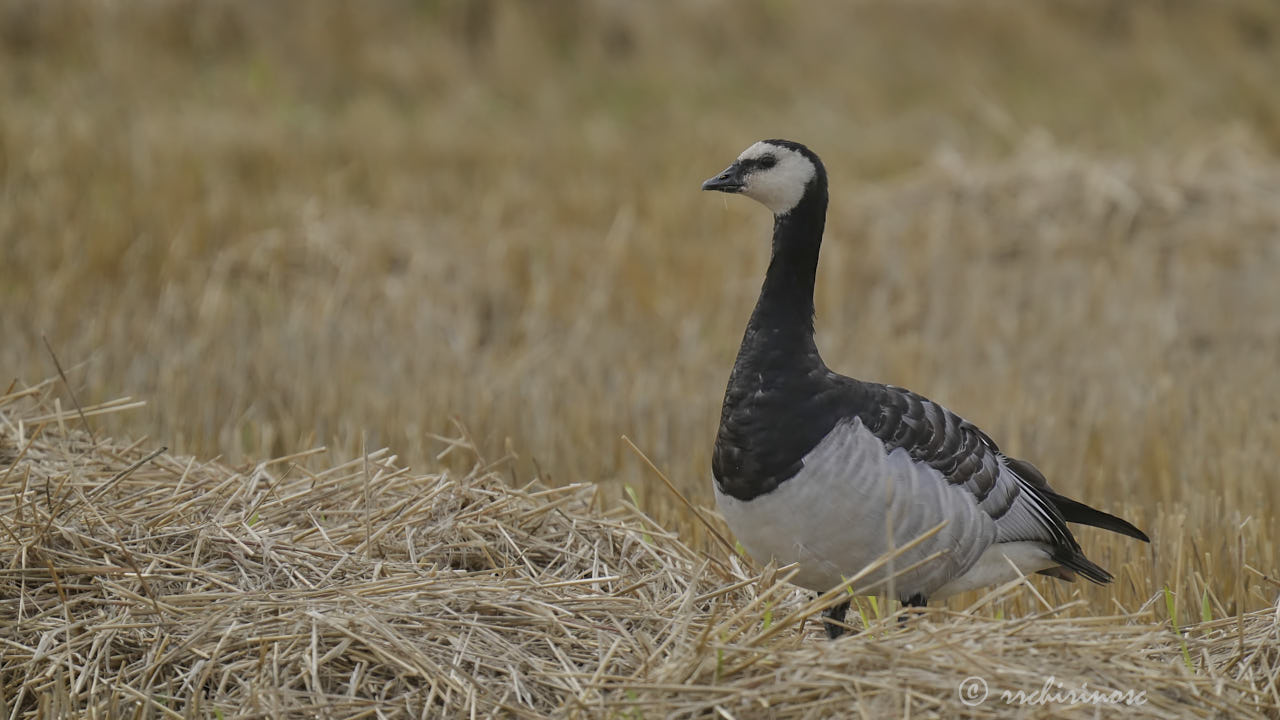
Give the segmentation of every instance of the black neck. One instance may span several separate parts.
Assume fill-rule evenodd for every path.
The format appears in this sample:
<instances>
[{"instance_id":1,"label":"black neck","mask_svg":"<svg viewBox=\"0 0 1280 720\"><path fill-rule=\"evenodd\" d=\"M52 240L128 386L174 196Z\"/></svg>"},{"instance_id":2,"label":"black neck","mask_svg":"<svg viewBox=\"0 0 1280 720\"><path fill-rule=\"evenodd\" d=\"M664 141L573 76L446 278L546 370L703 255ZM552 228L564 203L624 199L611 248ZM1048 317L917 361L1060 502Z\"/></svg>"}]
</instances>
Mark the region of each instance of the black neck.
<instances>
[{"instance_id":1,"label":"black neck","mask_svg":"<svg viewBox=\"0 0 1280 720\"><path fill-rule=\"evenodd\" d=\"M726 390L712 466L719 490L743 501L770 492L803 467L802 458L827 434L842 415L843 394L829 392L832 382L813 340L815 278L827 203L826 187L820 176L792 211L775 219L772 255L758 302L750 319Z\"/></svg>"},{"instance_id":2,"label":"black neck","mask_svg":"<svg viewBox=\"0 0 1280 720\"><path fill-rule=\"evenodd\" d=\"M819 182L809 188L798 205L786 214L775 217L771 259L757 304L750 320L739 359L749 355L761 365L771 366L821 363L813 338L814 303L813 298L817 265L827 206L826 184Z\"/></svg>"}]
</instances>

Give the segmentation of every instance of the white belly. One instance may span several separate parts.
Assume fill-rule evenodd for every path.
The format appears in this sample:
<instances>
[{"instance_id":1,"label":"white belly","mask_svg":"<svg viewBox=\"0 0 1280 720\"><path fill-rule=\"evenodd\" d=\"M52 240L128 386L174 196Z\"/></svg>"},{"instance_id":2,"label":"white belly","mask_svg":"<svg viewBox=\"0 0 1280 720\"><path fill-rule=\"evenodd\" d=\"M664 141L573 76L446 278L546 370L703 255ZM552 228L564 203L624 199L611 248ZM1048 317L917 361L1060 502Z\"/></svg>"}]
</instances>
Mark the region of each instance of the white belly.
<instances>
[{"instance_id":1,"label":"white belly","mask_svg":"<svg viewBox=\"0 0 1280 720\"><path fill-rule=\"evenodd\" d=\"M947 523L937 534L893 560L895 595L904 599L919 593L930 599L943 587L960 582L995 541L995 525L967 491L950 486L937 470L913 462L903 449L886 454L884 445L857 420L837 426L805 459L803 470L771 492L744 502L716 491L717 505L740 542L758 562L774 559L778 564L800 563L794 584L824 592L860 572L892 547L901 547L943 521ZM887 568L871 574L859 588L891 575ZM939 551L942 555L911 571L901 570ZM985 569L974 580L996 575L998 569ZM871 593L885 591L887 582L870 589Z\"/></svg>"},{"instance_id":2,"label":"white belly","mask_svg":"<svg viewBox=\"0 0 1280 720\"><path fill-rule=\"evenodd\" d=\"M938 589L932 597L940 599L966 591L1004 583L1023 575L1028 575L1057 565L1041 543L1020 541L992 545L979 558L977 562L962 575Z\"/></svg>"}]
</instances>

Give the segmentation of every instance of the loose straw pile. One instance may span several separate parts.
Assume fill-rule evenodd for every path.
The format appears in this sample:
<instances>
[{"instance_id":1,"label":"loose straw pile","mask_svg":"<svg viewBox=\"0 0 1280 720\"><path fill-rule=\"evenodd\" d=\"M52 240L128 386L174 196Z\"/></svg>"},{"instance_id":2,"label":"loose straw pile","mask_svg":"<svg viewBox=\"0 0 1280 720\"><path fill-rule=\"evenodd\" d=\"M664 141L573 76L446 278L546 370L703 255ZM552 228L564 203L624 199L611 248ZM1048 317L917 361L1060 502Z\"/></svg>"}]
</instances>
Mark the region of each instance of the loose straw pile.
<instances>
[{"instance_id":1,"label":"loose straw pile","mask_svg":"<svg viewBox=\"0 0 1280 720\"><path fill-rule=\"evenodd\" d=\"M0 717L188 718L371 717L944 717L1121 712L1141 717L1280 717L1280 607L1175 632L1150 614L1061 619L1052 608L1035 617L1000 619L933 609L901 625L892 614L868 618L865 630L832 644L810 618L819 605L768 568L758 574L737 557L698 553L631 507L602 510L592 484L512 487L493 469L478 463L471 472L414 474L382 450L327 469L308 469L317 458L297 456L239 469L168 454L149 440L126 445L79 432L80 413L51 403L52 383L0 395ZM1125 693L1144 702L1112 706L1069 699L1067 690ZM978 700L971 676L982 679L989 695ZM86 415L127 404L82 409Z\"/></svg>"}]
</instances>

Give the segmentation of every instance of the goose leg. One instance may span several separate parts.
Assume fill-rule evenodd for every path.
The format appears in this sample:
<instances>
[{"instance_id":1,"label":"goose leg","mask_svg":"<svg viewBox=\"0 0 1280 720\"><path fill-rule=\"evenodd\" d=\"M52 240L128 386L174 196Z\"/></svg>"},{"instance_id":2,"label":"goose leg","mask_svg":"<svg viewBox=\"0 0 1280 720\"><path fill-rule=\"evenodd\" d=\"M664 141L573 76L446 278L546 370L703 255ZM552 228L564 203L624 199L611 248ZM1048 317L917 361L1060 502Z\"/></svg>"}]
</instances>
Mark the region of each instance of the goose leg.
<instances>
[{"instance_id":1,"label":"goose leg","mask_svg":"<svg viewBox=\"0 0 1280 720\"><path fill-rule=\"evenodd\" d=\"M917 593L909 597L902 601L903 607L927 607L927 599L921 594ZM904 612L899 616L899 622L900 626L906 624L909 617L908 613Z\"/></svg>"},{"instance_id":2,"label":"goose leg","mask_svg":"<svg viewBox=\"0 0 1280 720\"><path fill-rule=\"evenodd\" d=\"M822 611L823 617L840 623L844 623L850 604L849 600L844 602L830 607ZM845 628L841 625L829 622L824 622L826 632L829 638L833 640L839 637L845 632Z\"/></svg>"}]
</instances>

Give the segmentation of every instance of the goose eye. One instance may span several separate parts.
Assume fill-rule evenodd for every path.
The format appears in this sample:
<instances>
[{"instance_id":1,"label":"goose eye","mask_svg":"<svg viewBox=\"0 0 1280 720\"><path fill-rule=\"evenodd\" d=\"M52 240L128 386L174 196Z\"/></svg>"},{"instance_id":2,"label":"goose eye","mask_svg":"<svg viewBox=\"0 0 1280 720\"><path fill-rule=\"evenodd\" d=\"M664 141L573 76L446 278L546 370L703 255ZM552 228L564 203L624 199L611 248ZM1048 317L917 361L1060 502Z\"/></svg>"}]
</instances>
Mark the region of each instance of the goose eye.
<instances>
[{"instance_id":1,"label":"goose eye","mask_svg":"<svg viewBox=\"0 0 1280 720\"><path fill-rule=\"evenodd\" d=\"M765 155L758 160L758 164L761 169L769 169L775 166L776 162L776 158L772 155Z\"/></svg>"}]
</instances>

